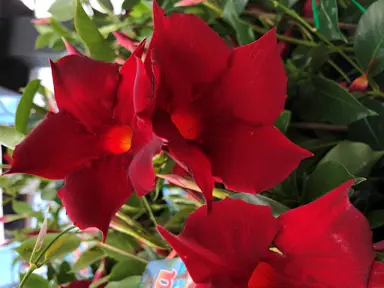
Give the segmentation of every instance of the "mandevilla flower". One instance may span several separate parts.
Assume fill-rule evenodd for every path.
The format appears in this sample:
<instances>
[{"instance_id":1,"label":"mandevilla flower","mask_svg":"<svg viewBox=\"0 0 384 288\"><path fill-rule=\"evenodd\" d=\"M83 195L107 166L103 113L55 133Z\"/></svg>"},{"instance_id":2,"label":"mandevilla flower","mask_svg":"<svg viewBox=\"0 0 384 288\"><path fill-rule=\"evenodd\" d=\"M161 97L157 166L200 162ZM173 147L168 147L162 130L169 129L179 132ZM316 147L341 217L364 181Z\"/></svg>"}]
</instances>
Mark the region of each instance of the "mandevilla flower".
<instances>
[{"instance_id":1,"label":"mandevilla flower","mask_svg":"<svg viewBox=\"0 0 384 288\"><path fill-rule=\"evenodd\" d=\"M148 72L154 74L156 98L152 120L155 133L166 141L166 149L177 162L189 170L204 193L209 206L214 180L223 182L228 189L252 193L256 193L270 188L285 179L297 166L302 159L313 155L289 141L274 125L275 121L284 108L287 80L279 53L275 32L271 31L254 43L234 49L229 48L226 44L205 22L195 15L175 13L167 17L154 0L154 32L145 64Z\"/></svg>"},{"instance_id":2,"label":"mandevilla flower","mask_svg":"<svg viewBox=\"0 0 384 288\"><path fill-rule=\"evenodd\" d=\"M384 279L384 263L374 261L375 255L372 245L371 232L366 218L349 202L348 193L354 180L345 183L314 202L287 212L277 218L273 218L269 207L250 204L242 201L228 198L222 201L213 203L212 212L208 215L200 208L189 217L182 233L177 237L161 227L157 227L160 233L178 253L186 265L193 280L197 283L208 284L215 288L237 287L264 288L369 288L383 287ZM270 249L272 244L277 248L277 253Z\"/></svg>"},{"instance_id":3,"label":"mandevilla flower","mask_svg":"<svg viewBox=\"0 0 384 288\"><path fill-rule=\"evenodd\" d=\"M97 227L106 236L110 219L133 192L133 187L140 196L154 184L154 173L151 160L159 146L159 141L152 137L152 128L137 120L136 115L139 111L141 99L145 99L151 92L151 85L140 58L143 51L144 43L142 43L119 71L118 65L94 60L84 56L74 55L63 57L55 63L51 63L56 100L60 111L56 114L49 112L45 119L15 148L13 165L9 173L26 173L50 179L65 179L65 184L58 193L70 219L80 228Z\"/></svg>"}]
</instances>

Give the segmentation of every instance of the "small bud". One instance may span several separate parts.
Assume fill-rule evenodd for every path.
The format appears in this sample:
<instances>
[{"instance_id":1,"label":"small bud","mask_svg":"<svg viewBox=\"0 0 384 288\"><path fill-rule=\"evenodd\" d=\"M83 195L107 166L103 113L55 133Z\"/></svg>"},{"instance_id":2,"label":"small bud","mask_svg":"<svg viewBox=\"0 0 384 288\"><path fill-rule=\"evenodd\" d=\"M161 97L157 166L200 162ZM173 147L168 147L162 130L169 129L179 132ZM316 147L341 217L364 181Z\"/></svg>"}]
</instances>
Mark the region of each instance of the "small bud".
<instances>
[{"instance_id":1,"label":"small bud","mask_svg":"<svg viewBox=\"0 0 384 288\"><path fill-rule=\"evenodd\" d=\"M62 38L62 40L64 43L67 51L69 55L74 55L83 56L83 54L81 53L73 46L64 38Z\"/></svg>"},{"instance_id":2,"label":"small bud","mask_svg":"<svg viewBox=\"0 0 384 288\"><path fill-rule=\"evenodd\" d=\"M355 79L349 87L349 91L355 91L364 92L368 87L368 80L366 72L359 77Z\"/></svg>"},{"instance_id":3,"label":"small bud","mask_svg":"<svg viewBox=\"0 0 384 288\"><path fill-rule=\"evenodd\" d=\"M118 43L119 44L129 51L132 52L134 51L137 45L136 44L134 40L129 37L126 34L116 31L112 33L115 37Z\"/></svg>"},{"instance_id":4,"label":"small bud","mask_svg":"<svg viewBox=\"0 0 384 288\"><path fill-rule=\"evenodd\" d=\"M207 0L182 0L178 2L175 5L175 7L190 6L199 4L204 2Z\"/></svg>"}]
</instances>

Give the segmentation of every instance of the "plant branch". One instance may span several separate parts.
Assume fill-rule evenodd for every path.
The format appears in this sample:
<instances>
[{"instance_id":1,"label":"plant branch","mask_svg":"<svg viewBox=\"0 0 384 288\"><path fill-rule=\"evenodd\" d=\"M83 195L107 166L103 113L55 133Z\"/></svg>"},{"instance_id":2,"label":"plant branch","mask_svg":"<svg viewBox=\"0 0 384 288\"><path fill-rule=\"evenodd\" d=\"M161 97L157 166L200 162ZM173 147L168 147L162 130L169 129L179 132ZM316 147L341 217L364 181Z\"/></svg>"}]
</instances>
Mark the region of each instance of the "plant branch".
<instances>
[{"instance_id":1,"label":"plant branch","mask_svg":"<svg viewBox=\"0 0 384 288\"><path fill-rule=\"evenodd\" d=\"M346 132L348 131L348 127L345 125L336 125L319 123L303 122L294 122L290 124L290 127L307 130L323 130L335 132Z\"/></svg>"},{"instance_id":2,"label":"plant branch","mask_svg":"<svg viewBox=\"0 0 384 288\"><path fill-rule=\"evenodd\" d=\"M104 248L111 251L115 252L119 254L136 260L141 262L145 264L148 264L148 261L145 259L138 256L122 250L107 244L100 242L99 241L96 245L102 248Z\"/></svg>"}]
</instances>

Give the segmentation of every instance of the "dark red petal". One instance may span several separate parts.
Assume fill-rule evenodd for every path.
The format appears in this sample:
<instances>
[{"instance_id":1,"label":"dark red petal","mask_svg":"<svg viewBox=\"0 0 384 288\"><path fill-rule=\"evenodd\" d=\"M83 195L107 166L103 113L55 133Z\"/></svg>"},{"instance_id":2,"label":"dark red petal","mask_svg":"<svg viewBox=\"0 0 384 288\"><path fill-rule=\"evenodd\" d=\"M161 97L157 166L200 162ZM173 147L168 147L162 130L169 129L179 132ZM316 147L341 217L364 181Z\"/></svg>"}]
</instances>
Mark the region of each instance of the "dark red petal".
<instances>
[{"instance_id":1,"label":"dark red petal","mask_svg":"<svg viewBox=\"0 0 384 288\"><path fill-rule=\"evenodd\" d=\"M277 45L276 30L272 29L257 41L245 46L240 47L235 49L230 60L230 66L217 89L213 98L215 106L224 113L225 111L243 120L253 124L266 124L273 125L284 108L286 96L286 92L287 78Z\"/></svg>"},{"instance_id":2,"label":"dark red petal","mask_svg":"<svg viewBox=\"0 0 384 288\"><path fill-rule=\"evenodd\" d=\"M108 155L98 160L92 161L89 166L80 169L68 175L65 180L65 184L58 194L63 204L70 219L81 229L85 229L91 227L95 227L103 232L104 240L107 235L109 223L113 216L132 194L133 190L127 172L130 159L127 155Z\"/></svg>"},{"instance_id":3,"label":"dark red petal","mask_svg":"<svg viewBox=\"0 0 384 288\"><path fill-rule=\"evenodd\" d=\"M70 55L62 58L55 63L51 62L52 73L56 100L60 110L65 110L71 113L74 117L82 122L89 130L94 132L110 123L112 116L112 112L116 99L116 94L119 82L119 74L118 65L94 60L84 56Z\"/></svg>"},{"instance_id":4,"label":"dark red petal","mask_svg":"<svg viewBox=\"0 0 384 288\"><path fill-rule=\"evenodd\" d=\"M214 187L214 181L212 175L211 163L205 153L201 150L199 146L187 142L181 135L168 114L159 110L156 110L153 118L154 132L161 138L166 140L168 150L173 159L180 165L186 168L194 178L197 184L204 194L207 204L208 209L210 208L212 199L212 191Z\"/></svg>"},{"instance_id":5,"label":"dark red petal","mask_svg":"<svg viewBox=\"0 0 384 288\"><path fill-rule=\"evenodd\" d=\"M267 254L270 245L278 230L277 220L272 216L270 208L266 206L257 206L243 201L227 198L221 201L213 203L212 211L207 215L205 207L200 208L190 215L186 222L183 232L177 236L172 234L162 227L157 228L164 238L177 252L185 264L192 278L195 283L212 283L214 287L238 287L233 284L247 283L259 261Z\"/></svg>"},{"instance_id":6,"label":"dark red petal","mask_svg":"<svg viewBox=\"0 0 384 288\"><path fill-rule=\"evenodd\" d=\"M282 228L274 241L279 250L285 254L289 260L289 264L285 267L284 272L290 277L306 283L320 283L334 287L342 288L361 287L366 287L372 262L375 254L372 248L372 235L367 219L349 202L348 193L354 180L345 183L312 203L289 211L281 215L279 219Z\"/></svg>"},{"instance_id":7,"label":"dark red petal","mask_svg":"<svg viewBox=\"0 0 384 288\"><path fill-rule=\"evenodd\" d=\"M81 123L64 111L61 111L57 114L49 112L46 117L16 148L13 155L13 162L12 167L8 174L13 173L23 173L35 175L45 178L52 179L62 179L69 173L79 168L91 159L99 158L104 153L102 145L99 145L99 138L88 132Z\"/></svg>"},{"instance_id":8,"label":"dark red petal","mask_svg":"<svg viewBox=\"0 0 384 288\"><path fill-rule=\"evenodd\" d=\"M158 54L163 69L172 73L180 73L190 81L197 82L208 82L214 80L223 70L227 65L227 61L232 51L214 30L211 29L202 19L195 15L180 13L174 13L168 16L164 16L164 12L154 0L153 2L154 24L154 33L153 42L150 48L154 48Z\"/></svg>"},{"instance_id":9,"label":"dark red petal","mask_svg":"<svg viewBox=\"0 0 384 288\"><path fill-rule=\"evenodd\" d=\"M372 266L371 271L368 288L380 288L384 287L384 263L376 261L374 261Z\"/></svg>"},{"instance_id":10,"label":"dark red petal","mask_svg":"<svg viewBox=\"0 0 384 288\"><path fill-rule=\"evenodd\" d=\"M138 196L143 196L153 190L155 185L155 173L152 160L154 156L160 152L162 144L162 142L158 137L153 137L146 145L141 148L141 150L135 153L132 161L129 168L129 175L133 186Z\"/></svg>"},{"instance_id":11,"label":"dark red petal","mask_svg":"<svg viewBox=\"0 0 384 288\"><path fill-rule=\"evenodd\" d=\"M145 44L145 40L143 40L124 64L120 71L121 79L117 96L117 102L114 111L114 116L120 123L127 124L131 124L135 113L134 106L134 101L140 101L134 99L137 97L146 99L151 88L148 76L142 72L143 63L141 61L141 57L143 53Z\"/></svg>"},{"instance_id":12,"label":"dark red petal","mask_svg":"<svg viewBox=\"0 0 384 288\"><path fill-rule=\"evenodd\" d=\"M244 192L253 193L257 193L269 189L282 181L297 167L301 160L312 155L312 154L296 145L286 138L277 128L270 126L264 126L257 128L239 122L235 122L230 124L213 127L204 137L202 144L211 162L214 176L222 180L228 189Z\"/></svg>"}]
</instances>

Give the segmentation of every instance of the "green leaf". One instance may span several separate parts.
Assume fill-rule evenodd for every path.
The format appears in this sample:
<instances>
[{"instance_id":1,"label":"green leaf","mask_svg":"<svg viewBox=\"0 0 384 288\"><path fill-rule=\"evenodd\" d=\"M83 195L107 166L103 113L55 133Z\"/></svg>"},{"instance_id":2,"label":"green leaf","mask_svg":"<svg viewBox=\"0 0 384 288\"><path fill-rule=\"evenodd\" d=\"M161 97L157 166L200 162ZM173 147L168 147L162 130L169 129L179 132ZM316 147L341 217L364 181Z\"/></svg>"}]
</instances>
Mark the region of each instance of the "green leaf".
<instances>
[{"instance_id":1,"label":"green leaf","mask_svg":"<svg viewBox=\"0 0 384 288\"><path fill-rule=\"evenodd\" d=\"M350 179L354 178L343 165L337 162L329 161L325 163L318 164L315 170L309 177L305 187L302 203L308 203L324 195L328 192L337 187L341 184Z\"/></svg>"},{"instance_id":2,"label":"green leaf","mask_svg":"<svg viewBox=\"0 0 384 288\"><path fill-rule=\"evenodd\" d=\"M24 139L25 135L14 128L12 127L0 125L0 144L5 146L11 149L14 149L17 144L18 144Z\"/></svg>"},{"instance_id":3,"label":"green leaf","mask_svg":"<svg viewBox=\"0 0 384 288\"><path fill-rule=\"evenodd\" d=\"M74 265L72 269L73 272L76 272L85 268L86 268L95 262L101 259L105 254L105 253L102 249L95 247L97 248L92 248L83 252L80 256L79 258Z\"/></svg>"},{"instance_id":4,"label":"green leaf","mask_svg":"<svg viewBox=\"0 0 384 288\"><path fill-rule=\"evenodd\" d=\"M76 235L72 234L67 234L59 238L63 240L59 243L62 244L50 255L50 259L53 260L61 258L78 248L81 242L81 241ZM24 260L28 262L29 261L34 247L37 239L37 235L33 237L29 238L23 242L20 246L15 249ZM43 245L41 249L45 249L46 246L53 241L58 234L54 233L46 234Z\"/></svg>"},{"instance_id":5,"label":"green leaf","mask_svg":"<svg viewBox=\"0 0 384 288\"><path fill-rule=\"evenodd\" d=\"M15 122L15 126L18 131L25 134L26 130L28 121L32 107L34 97L40 86L40 80L36 79L31 81L30 81L24 90L16 111Z\"/></svg>"},{"instance_id":6,"label":"green leaf","mask_svg":"<svg viewBox=\"0 0 384 288\"><path fill-rule=\"evenodd\" d=\"M66 38L67 39L71 39L73 38L71 34L67 28L62 24L60 22L53 18L51 18L51 25L54 31L62 37ZM57 38L61 39L60 37Z\"/></svg>"},{"instance_id":7,"label":"green leaf","mask_svg":"<svg viewBox=\"0 0 384 288\"><path fill-rule=\"evenodd\" d=\"M294 107L296 111L304 120L318 122L329 122L333 124L348 124L370 115L376 115L376 113L363 106L356 98L334 81L321 77L313 77L311 81L307 83L303 83L300 88L300 96L297 100Z\"/></svg>"},{"instance_id":8,"label":"green leaf","mask_svg":"<svg viewBox=\"0 0 384 288\"><path fill-rule=\"evenodd\" d=\"M236 34L238 44L241 45L249 44L255 40L254 32L250 26L245 24L239 17L239 15L244 8L243 4L248 1L241 1L235 2L235 0L227 0L226 4L225 4L223 12L223 16L224 20L230 24L234 29L237 33Z\"/></svg>"},{"instance_id":9,"label":"green leaf","mask_svg":"<svg viewBox=\"0 0 384 288\"><path fill-rule=\"evenodd\" d=\"M49 288L49 282L41 276L36 274L30 274L28 278L23 287L24 288ZM21 273L20 278L21 280L24 276L24 274L22 274Z\"/></svg>"},{"instance_id":10,"label":"green leaf","mask_svg":"<svg viewBox=\"0 0 384 288\"><path fill-rule=\"evenodd\" d=\"M361 17L356 30L355 39L354 50L359 63L366 72L371 62L374 58L375 59L374 63L370 70L370 75L375 76L382 72L384 69L384 17L383 13L384 9L384 0L380 0L373 3Z\"/></svg>"},{"instance_id":11,"label":"green leaf","mask_svg":"<svg viewBox=\"0 0 384 288\"><path fill-rule=\"evenodd\" d=\"M53 31L48 33L38 35L38 37L36 39L35 45L35 49L39 49L48 46L51 41L51 40L54 35Z\"/></svg>"},{"instance_id":12,"label":"green leaf","mask_svg":"<svg viewBox=\"0 0 384 288\"><path fill-rule=\"evenodd\" d=\"M353 175L363 177L369 175L370 172L375 163L384 155L384 151L377 152L373 151L366 143L345 141L340 143L331 149L321 160L318 165L331 161L337 162L342 165Z\"/></svg>"},{"instance_id":13,"label":"green leaf","mask_svg":"<svg viewBox=\"0 0 384 288\"><path fill-rule=\"evenodd\" d=\"M111 246L130 253L133 253L134 251L135 246L131 237L122 233L115 231L108 233L107 240L106 238L106 243ZM101 247L108 256L113 258L119 261L122 261L127 259L127 257L113 251L112 250Z\"/></svg>"},{"instance_id":14,"label":"green leaf","mask_svg":"<svg viewBox=\"0 0 384 288\"><path fill-rule=\"evenodd\" d=\"M73 19L74 15L75 7L75 0L55 0L47 11L55 18L59 21L67 21Z\"/></svg>"},{"instance_id":15,"label":"green leaf","mask_svg":"<svg viewBox=\"0 0 384 288\"><path fill-rule=\"evenodd\" d=\"M259 205L268 206L271 208L273 216L277 217L290 209L286 206L274 200L259 194L254 195L247 193L236 193L232 195L231 194L230 198L235 199L239 199L252 204Z\"/></svg>"},{"instance_id":16,"label":"green leaf","mask_svg":"<svg viewBox=\"0 0 384 288\"><path fill-rule=\"evenodd\" d=\"M384 116L373 116L371 117L366 117L350 124L348 128L348 138L353 141L363 142L369 145L376 150L384 150Z\"/></svg>"},{"instance_id":17,"label":"green leaf","mask_svg":"<svg viewBox=\"0 0 384 288\"><path fill-rule=\"evenodd\" d=\"M34 211L32 208L27 202L23 201L19 201L13 200L12 203L12 207L14 211L18 214L30 214L34 212Z\"/></svg>"},{"instance_id":18,"label":"green leaf","mask_svg":"<svg viewBox=\"0 0 384 288\"><path fill-rule=\"evenodd\" d=\"M281 132L285 134L287 131L291 118L291 111L287 110L285 110L280 114L278 119L276 120L275 125Z\"/></svg>"},{"instance_id":19,"label":"green leaf","mask_svg":"<svg viewBox=\"0 0 384 288\"><path fill-rule=\"evenodd\" d=\"M375 211L371 211L367 216L367 218L370 224L372 230L373 229L380 227L384 225L384 210L373 210Z\"/></svg>"},{"instance_id":20,"label":"green leaf","mask_svg":"<svg viewBox=\"0 0 384 288\"><path fill-rule=\"evenodd\" d=\"M60 264L60 266L59 271L57 276L57 280L59 284L62 284L74 281L76 278L75 274L72 272L70 264L66 261L65 261Z\"/></svg>"},{"instance_id":21,"label":"green leaf","mask_svg":"<svg viewBox=\"0 0 384 288\"><path fill-rule=\"evenodd\" d=\"M192 206L187 206L178 211L174 214L172 216L164 225L165 228L170 229L176 229L184 226L185 221L192 212L196 210L196 208Z\"/></svg>"},{"instance_id":22,"label":"green leaf","mask_svg":"<svg viewBox=\"0 0 384 288\"><path fill-rule=\"evenodd\" d=\"M125 0L122 4L122 9L123 9L127 11L131 10L134 6L140 3L140 0Z\"/></svg>"},{"instance_id":23,"label":"green leaf","mask_svg":"<svg viewBox=\"0 0 384 288\"><path fill-rule=\"evenodd\" d=\"M113 11L113 6L110 0L97 0L98 4L105 10L114 12Z\"/></svg>"},{"instance_id":24,"label":"green leaf","mask_svg":"<svg viewBox=\"0 0 384 288\"><path fill-rule=\"evenodd\" d=\"M338 6L336 0L321 0L319 6L319 20L320 24L319 31L323 35L330 40L341 40L347 42L345 37L339 28L338 23L339 22L338 17Z\"/></svg>"},{"instance_id":25,"label":"green leaf","mask_svg":"<svg viewBox=\"0 0 384 288\"><path fill-rule=\"evenodd\" d=\"M112 61L115 57L114 52L107 42L100 33L98 29L93 22L88 16L85 12L79 0L77 0L75 19L75 27L78 34L83 41L86 45L92 57L97 60Z\"/></svg>"},{"instance_id":26,"label":"green leaf","mask_svg":"<svg viewBox=\"0 0 384 288\"><path fill-rule=\"evenodd\" d=\"M120 281L130 276L138 275L142 275L145 269L146 265L146 264L143 263L134 259L126 259L128 260L121 261L116 264L112 269L110 274L109 275L109 281Z\"/></svg>"},{"instance_id":27,"label":"green leaf","mask_svg":"<svg viewBox=\"0 0 384 288\"><path fill-rule=\"evenodd\" d=\"M138 286L141 282L141 276L137 276L139 275L135 276L132 276L128 277L123 280L119 282L111 282L107 284L106 288L137 288Z\"/></svg>"}]
</instances>

